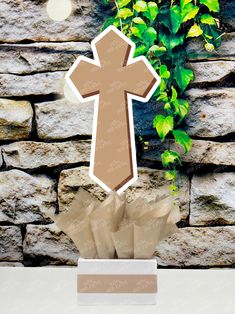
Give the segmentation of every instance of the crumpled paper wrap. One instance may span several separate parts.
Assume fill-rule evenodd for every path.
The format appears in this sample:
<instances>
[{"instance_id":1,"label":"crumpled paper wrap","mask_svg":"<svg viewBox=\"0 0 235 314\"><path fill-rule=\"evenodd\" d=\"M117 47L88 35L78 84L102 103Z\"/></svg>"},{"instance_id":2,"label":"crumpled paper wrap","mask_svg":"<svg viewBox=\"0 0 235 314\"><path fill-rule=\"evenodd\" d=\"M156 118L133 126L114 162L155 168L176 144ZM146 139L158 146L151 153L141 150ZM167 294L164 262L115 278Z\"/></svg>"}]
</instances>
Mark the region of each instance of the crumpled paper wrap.
<instances>
[{"instance_id":1,"label":"crumpled paper wrap","mask_svg":"<svg viewBox=\"0 0 235 314\"><path fill-rule=\"evenodd\" d=\"M104 201L100 202L88 192L80 188L68 211L50 217L62 231L72 239L83 258L95 258L110 259L114 258L133 259L148 259L152 257L159 242L171 234L177 231L176 222L180 220L179 208L175 203L175 197L163 195L149 202L142 198L137 198L134 202L127 203L125 194L119 195L114 192L110 193Z\"/></svg>"}]
</instances>

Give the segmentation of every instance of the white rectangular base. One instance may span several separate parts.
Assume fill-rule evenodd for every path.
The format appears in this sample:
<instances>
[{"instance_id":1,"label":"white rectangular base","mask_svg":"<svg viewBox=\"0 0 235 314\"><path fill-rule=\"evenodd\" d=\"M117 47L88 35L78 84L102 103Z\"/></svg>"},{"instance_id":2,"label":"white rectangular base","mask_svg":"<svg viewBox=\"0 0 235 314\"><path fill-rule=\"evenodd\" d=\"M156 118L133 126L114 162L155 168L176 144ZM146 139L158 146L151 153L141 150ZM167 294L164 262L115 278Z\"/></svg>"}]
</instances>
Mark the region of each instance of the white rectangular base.
<instances>
[{"instance_id":1,"label":"white rectangular base","mask_svg":"<svg viewBox=\"0 0 235 314\"><path fill-rule=\"evenodd\" d=\"M87 259L79 258L78 263L78 279L77 277L78 289L77 294L78 304L83 305L94 305L101 304L108 305L115 304L152 305L156 304L157 290L157 262L155 258L146 260L126 259Z\"/></svg>"}]
</instances>

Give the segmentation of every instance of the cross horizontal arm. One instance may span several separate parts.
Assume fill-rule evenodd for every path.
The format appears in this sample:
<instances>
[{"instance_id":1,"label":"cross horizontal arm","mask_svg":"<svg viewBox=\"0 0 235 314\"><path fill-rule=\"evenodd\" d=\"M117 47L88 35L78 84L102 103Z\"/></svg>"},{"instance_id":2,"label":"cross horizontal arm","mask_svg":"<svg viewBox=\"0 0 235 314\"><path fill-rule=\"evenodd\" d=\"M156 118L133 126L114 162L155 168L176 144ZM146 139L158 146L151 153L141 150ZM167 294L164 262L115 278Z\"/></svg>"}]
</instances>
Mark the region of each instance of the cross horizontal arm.
<instances>
[{"instance_id":1,"label":"cross horizontal arm","mask_svg":"<svg viewBox=\"0 0 235 314\"><path fill-rule=\"evenodd\" d=\"M86 58L84 57L80 57L74 65L74 69L73 67L69 76L69 77L75 87L83 98L89 97L93 95L99 94L100 86L100 82L99 77L100 67L94 64L91 59Z\"/></svg>"},{"instance_id":2,"label":"cross horizontal arm","mask_svg":"<svg viewBox=\"0 0 235 314\"><path fill-rule=\"evenodd\" d=\"M138 58L138 60L126 66L125 71L125 79L127 83L126 88L126 92L144 98L148 95L149 92L156 82L157 81L155 76L154 75L143 60Z\"/></svg>"}]
</instances>

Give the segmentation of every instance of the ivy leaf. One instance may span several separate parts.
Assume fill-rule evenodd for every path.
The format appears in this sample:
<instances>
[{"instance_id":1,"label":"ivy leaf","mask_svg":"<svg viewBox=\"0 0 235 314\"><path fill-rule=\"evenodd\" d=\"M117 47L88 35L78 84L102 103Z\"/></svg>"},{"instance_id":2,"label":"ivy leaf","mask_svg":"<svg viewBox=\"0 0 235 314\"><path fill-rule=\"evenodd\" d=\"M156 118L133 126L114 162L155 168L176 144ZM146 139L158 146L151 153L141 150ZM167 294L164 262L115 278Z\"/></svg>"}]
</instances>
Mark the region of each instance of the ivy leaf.
<instances>
[{"instance_id":1,"label":"ivy leaf","mask_svg":"<svg viewBox=\"0 0 235 314\"><path fill-rule=\"evenodd\" d=\"M219 5L219 1L217 0L200 0L200 3L203 4L208 7L209 10L215 12L219 12L220 7Z\"/></svg>"},{"instance_id":2,"label":"ivy leaf","mask_svg":"<svg viewBox=\"0 0 235 314\"><path fill-rule=\"evenodd\" d=\"M206 38L209 39L209 43L213 44L216 48L219 47L219 46L221 42L221 35L219 31L218 30L217 25L214 25L204 24L202 22L201 27Z\"/></svg>"},{"instance_id":3,"label":"ivy leaf","mask_svg":"<svg viewBox=\"0 0 235 314\"><path fill-rule=\"evenodd\" d=\"M130 28L131 34L139 38L141 37L141 33L139 29L136 27L134 26Z\"/></svg>"},{"instance_id":4,"label":"ivy leaf","mask_svg":"<svg viewBox=\"0 0 235 314\"><path fill-rule=\"evenodd\" d=\"M146 1L138 1L134 4L133 9L138 12L143 12L147 11L147 6Z\"/></svg>"},{"instance_id":5,"label":"ivy leaf","mask_svg":"<svg viewBox=\"0 0 235 314\"><path fill-rule=\"evenodd\" d=\"M167 112L168 111L171 109L171 105L168 101L164 106L164 108Z\"/></svg>"},{"instance_id":6,"label":"ivy leaf","mask_svg":"<svg viewBox=\"0 0 235 314\"><path fill-rule=\"evenodd\" d=\"M168 102L168 96L166 92L160 92L160 94L157 99L159 101Z\"/></svg>"},{"instance_id":7,"label":"ivy leaf","mask_svg":"<svg viewBox=\"0 0 235 314\"><path fill-rule=\"evenodd\" d=\"M182 21L185 22L189 20L194 18L198 12L199 11L199 7L197 6L195 6L191 3L186 4L182 9L181 7L181 13Z\"/></svg>"},{"instance_id":8,"label":"ivy leaf","mask_svg":"<svg viewBox=\"0 0 235 314\"><path fill-rule=\"evenodd\" d=\"M159 11L158 8L157 4L154 2L149 2L147 5L147 11L146 11L142 14L149 19L152 24L156 18Z\"/></svg>"},{"instance_id":9,"label":"ivy leaf","mask_svg":"<svg viewBox=\"0 0 235 314\"><path fill-rule=\"evenodd\" d=\"M135 17L133 20L133 21L135 24L135 26L132 26L130 29L130 30L132 34L133 35L137 37L141 38L144 31L147 27L145 22L142 18L138 17Z\"/></svg>"},{"instance_id":10,"label":"ivy leaf","mask_svg":"<svg viewBox=\"0 0 235 314\"><path fill-rule=\"evenodd\" d=\"M123 22L122 29L122 31L125 35L127 33L129 25L128 24L124 24Z\"/></svg>"},{"instance_id":11,"label":"ivy leaf","mask_svg":"<svg viewBox=\"0 0 235 314\"><path fill-rule=\"evenodd\" d=\"M118 18L126 19L127 18L133 15L133 12L128 8L123 8L119 10L118 11L118 12L116 16Z\"/></svg>"},{"instance_id":12,"label":"ivy leaf","mask_svg":"<svg viewBox=\"0 0 235 314\"><path fill-rule=\"evenodd\" d=\"M135 17L135 19L134 17L132 21L137 24L141 24L146 25L145 21L141 18L139 17Z\"/></svg>"},{"instance_id":13,"label":"ivy leaf","mask_svg":"<svg viewBox=\"0 0 235 314\"><path fill-rule=\"evenodd\" d=\"M142 18L138 17L135 17L133 20L133 21L136 25L135 28L136 26L139 30L141 34L142 34L147 27L146 23L145 22Z\"/></svg>"},{"instance_id":14,"label":"ivy leaf","mask_svg":"<svg viewBox=\"0 0 235 314\"><path fill-rule=\"evenodd\" d=\"M179 35L171 36L169 44L170 49L172 49L179 45L183 44L184 42L184 34L180 35L179 37Z\"/></svg>"},{"instance_id":15,"label":"ivy leaf","mask_svg":"<svg viewBox=\"0 0 235 314\"><path fill-rule=\"evenodd\" d=\"M172 86L171 88L172 92L171 101L172 102L176 101L178 94L175 88Z\"/></svg>"},{"instance_id":16,"label":"ivy leaf","mask_svg":"<svg viewBox=\"0 0 235 314\"><path fill-rule=\"evenodd\" d=\"M165 172L165 179L169 181L172 181L176 179L176 174L177 176L176 170L169 170Z\"/></svg>"},{"instance_id":17,"label":"ivy leaf","mask_svg":"<svg viewBox=\"0 0 235 314\"><path fill-rule=\"evenodd\" d=\"M170 9L171 29L174 34L176 34L180 27L182 21L181 17L181 13L180 8L178 5L175 5L170 8Z\"/></svg>"},{"instance_id":18,"label":"ivy leaf","mask_svg":"<svg viewBox=\"0 0 235 314\"><path fill-rule=\"evenodd\" d=\"M207 42L204 46L207 51L210 52L214 51L215 48L214 45Z\"/></svg>"},{"instance_id":19,"label":"ivy leaf","mask_svg":"<svg viewBox=\"0 0 235 314\"><path fill-rule=\"evenodd\" d=\"M168 164L179 162L180 164L180 156L177 152L168 150L167 150L162 153L164 154L161 154L162 163L164 167L168 167L170 165Z\"/></svg>"},{"instance_id":20,"label":"ivy leaf","mask_svg":"<svg viewBox=\"0 0 235 314\"><path fill-rule=\"evenodd\" d=\"M164 80L161 80L159 87L161 93L162 92L166 90L166 84Z\"/></svg>"},{"instance_id":21,"label":"ivy leaf","mask_svg":"<svg viewBox=\"0 0 235 314\"><path fill-rule=\"evenodd\" d=\"M200 26L195 23L189 30L186 37L196 37L200 36L203 32Z\"/></svg>"},{"instance_id":22,"label":"ivy leaf","mask_svg":"<svg viewBox=\"0 0 235 314\"><path fill-rule=\"evenodd\" d=\"M159 40L164 46L168 48L170 43L170 35L166 34L167 33L161 30L159 32Z\"/></svg>"},{"instance_id":23,"label":"ivy leaf","mask_svg":"<svg viewBox=\"0 0 235 314\"><path fill-rule=\"evenodd\" d=\"M156 30L152 27L148 27L145 31L143 35L143 37L146 43L147 41L151 47L153 45L155 40L156 40L157 34Z\"/></svg>"},{"instance_id":24,"label":"ivy leaf","mask_svg":"<svg viewBox=\"0 0 235 314\"><path fill-rule=\"evenodd\" d=\"M162 55L166 52L166 48L162 46L162 47L157 46L159 45L152 45L154 46L150 47L149 52L151 56L151 54L154 55L156 57L158 57Z\"/></svg>"},{"instance_id":25,"label":"ivy leaf","mask_svg":"<svg viewBox=\"0 0 235 314\"><path fill-rule=\"evenodd\" d=\"M161 140L164 140L166 136L169 132L173 130L174 125L174 121L172 116L168 116L158 115L154 118L153 123L153 127L156 128L158 134Z\"/></svg>"},{"instance_id":26,"label":"ivy leaf","mask_svg":"<svg viewBox=\"0 0 235 314\"><path fill-rule=\"evenodd\" d=\"M158 68L159 63L159 59L158 58L150 59L151 58L149 54L150 53L148 50L148 55L147 56L149 59L150 64L152 65L155 70L156 70L157 66Z\"/></svg>"},{"instance_id":27,"label":"ivy leaf","mask_svg":"<svg viewBox=\"0 0 235 314\"><path fill-rule=\"evenodd\" d=\"M169 8L165 7L167 6L162 6L161 8L160 6L159 15L159 23L162 24L169 29L170 32L171 30L171 23L170 19Z\"/></svg>"},{"instance_id":28,"label":"ivy leaf","mask_svg":"<svg viewBox=\"0 0 235 314\"><path fill-rule=\"evenodd\" d=\"M182 22L181 15L180 7L177 5L173 5L170 9L165 6L162 6L160 10L159 18L159 22L168 28L171 33L176 34L179 29Z\"/></svg>"},{"instance_id":29,"label":"ivy leaf","mask_svg":"<svg viewBox=\"0 0 235 314\"><path fill-rule=\"evenodd\" d=\"M132 1L130 0L117 0L118 7L121 8L125 6Z\"/></svg>"},{"instance_id":30,"label":"ivy leaf","mask_svg":"<svg viewBox=\"0 0 235 314\"><path fill-rule=\"evenodd\" d=\"M165 80L161 80L160 84L156 91L157 93L157 95L159 95L157 99L159 101L167 102L169 101L168 98L168 94L166 92L166 85Z\"/></svg>"},{"instance_id":31,"label":"ivy leaf","mask_svg":"<svg viewBox=\"0 0 235 314\"><path fill-rule=\"evenodd\" d=\"M102 26L101 31L105 30L108 26L113 25L117 27L121 24L120 23L119 19L115 19L114 17L108 17Z\"/></svg>"},{"instance_id":32,"label":"ivy leaf","mask_svg":"<svg viewBox=\"0 0 235 314\"><path fill-rule=\"evenodd\" d=\"M180 0L180 4L181 8L188 4L189 3L193 1L191 0Z\"/></svg>"},{"instance_id":33,"label":"ivy leaf","mask_svg":"<svg viewBox=\"0 0 235 314\"><path fill-rule=\"evenodd\" d=\"M163 43L164 46L171 50L175 47L179 45L184 43L184 34L180 35L167 34L167 33L160 30L159 33L159 41Z\"/></svg>"},{"instance_id":34,"label":"ivy leaf","mask_svg":"<svg viewBox=\"0 0 235 314\"><path fill-rule=\"evenodd\" d=\"M187 68L182 67L181 65L177 65L174 70L174 77L178 85L182 92L183 91L184 91L190 82L190 81L194 79L194 75L192 70Z\"/></svg>"},{"instance_id":35,"label":"ivy leaf","mask_svg":"<svg viewBox=\"0 0 235 314\"><path fill-rule=\"evenodd\" d=\"M178 187L174 184L172 184L169 186L169 190L172 191L172 195L175 195L176 197L178 189Z\"/></svg>"},{"instance_id":36,"label":"ivy leaf","mask_svg":"<svg viewBox=\"0 0 235 314\"><path fill-rule=\"evenodd\" d=\"M163 65L160 66L160 77L163 78L168 79L170 77L170 73L167 68L167 66L163 64Z\"/></svg>"},{"instance_id":37,"label":"ivy leaf","mask_svg":"<svg viewBox=\"0 0 235 314\"><path fill-rule=\"evenodd\" d=\"M173 130L173 134L175 139L175 142L182 146L184 149L185 153L188 153L190 149L192 144L192 140L186 132L181 130Z\"/></svg>"},{"instance_id":38,"label":"ivy leaf","mask_svg":"<svg viewBox=\"0 0 235 314\"><path fill-rule=\"evenodd\" d=\"M174 108L175 109L174 114L179 115L181 121L188 113L189 111L189 104L187 100L183 99L177 99L175 100L174 100L172 104L173 104Z\"/></svg>"},{"instance_id":39,"label":"ivy leaf","mask_svg":"<svg viewBox=\"0 0 235 314\"><path fill-rule=\"evenodd\" d=\"M142 44L143 45L141 45L137 47L136 48L134 53L134 57L136 57L142 55L147 51L147 47L146 46Z\"/></svg>"},{"instance_id":40,"label":"ivy leaf","mask_svg":"<svg viewBox=\"0 0 235 314\"><path fill-rule=\"evenodd\" d=\"M211 25L216 25L216 23L213 17L209 14L203 14L201 17L201 23Z\"/></svg>"}]
</instances>

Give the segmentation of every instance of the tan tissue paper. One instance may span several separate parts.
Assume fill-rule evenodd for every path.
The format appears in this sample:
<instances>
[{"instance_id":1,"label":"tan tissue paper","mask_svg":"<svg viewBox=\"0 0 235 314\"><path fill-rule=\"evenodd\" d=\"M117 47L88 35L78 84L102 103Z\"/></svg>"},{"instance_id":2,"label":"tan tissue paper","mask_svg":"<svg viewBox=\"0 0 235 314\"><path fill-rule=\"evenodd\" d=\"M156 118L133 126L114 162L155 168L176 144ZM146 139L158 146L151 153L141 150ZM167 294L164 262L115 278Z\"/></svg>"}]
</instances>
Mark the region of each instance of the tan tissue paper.
<instances>
[{"instance_id":1,"label":"tan tissue paper","mask_svg":"<svg viewBox=\"0 0 235 314\"><path fill-rule=\"evenodd\" d=\"M67 234L72 239L79 251L81 257L85 258L114 259L112 258L129 259L148 259L152 258L159 242L171 234L177 231L176 222L180 220L179 208L176 204L173 196L162 195L154 200L149 202L143 198L139 198L132 202L128 203L125 194L119 195L114 192L110 193L103 202L99 201L89 193L80 188L68 211L62 213L58 215L50 216L59 228Z\"/></svg>"}]
</instances>

